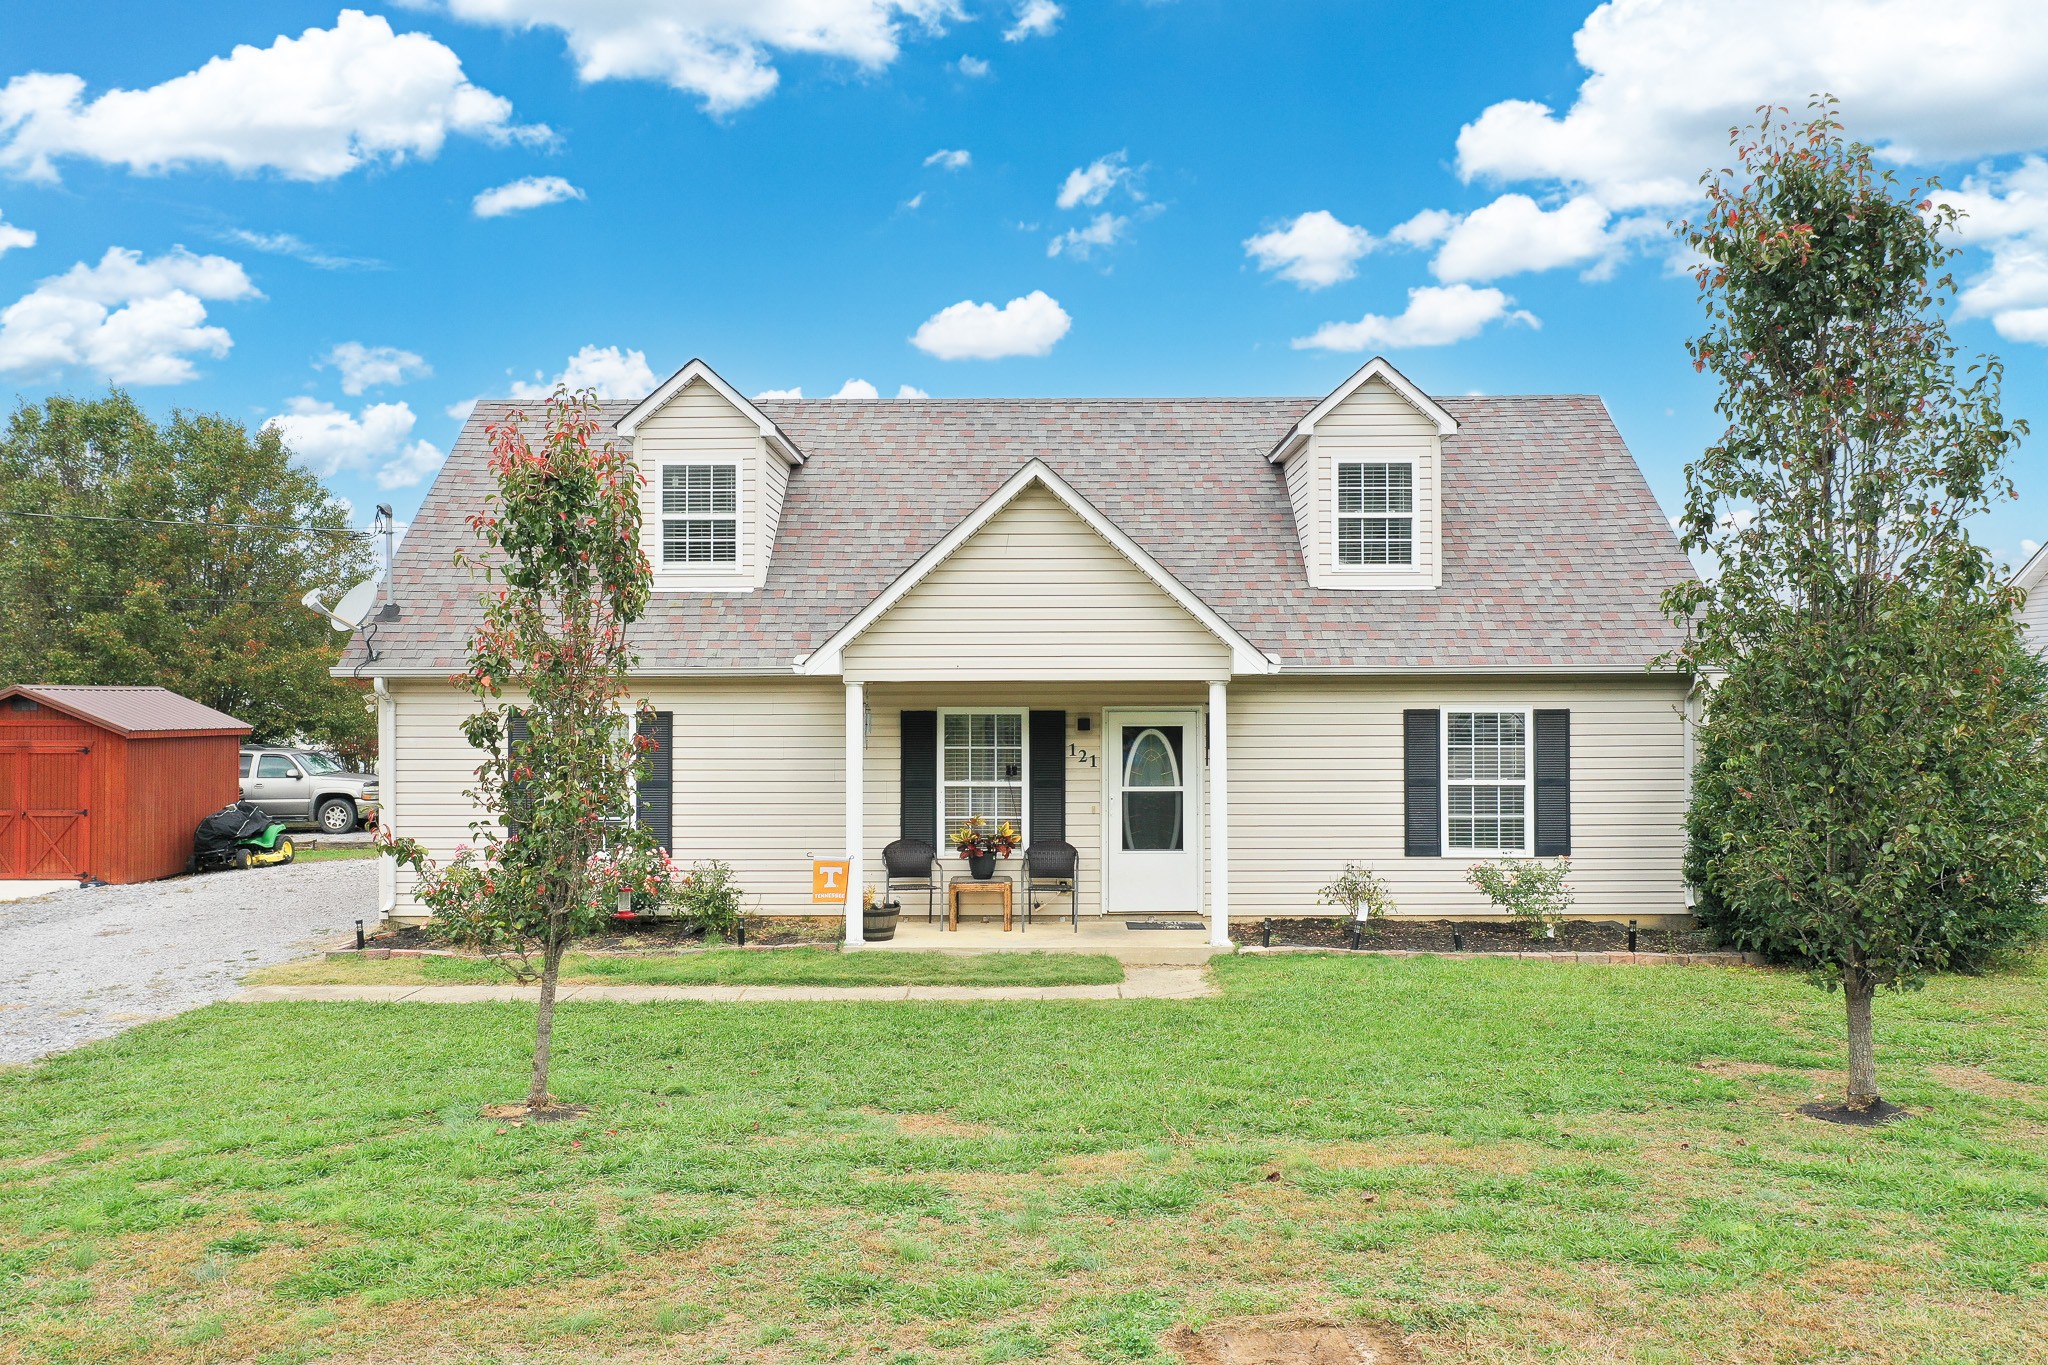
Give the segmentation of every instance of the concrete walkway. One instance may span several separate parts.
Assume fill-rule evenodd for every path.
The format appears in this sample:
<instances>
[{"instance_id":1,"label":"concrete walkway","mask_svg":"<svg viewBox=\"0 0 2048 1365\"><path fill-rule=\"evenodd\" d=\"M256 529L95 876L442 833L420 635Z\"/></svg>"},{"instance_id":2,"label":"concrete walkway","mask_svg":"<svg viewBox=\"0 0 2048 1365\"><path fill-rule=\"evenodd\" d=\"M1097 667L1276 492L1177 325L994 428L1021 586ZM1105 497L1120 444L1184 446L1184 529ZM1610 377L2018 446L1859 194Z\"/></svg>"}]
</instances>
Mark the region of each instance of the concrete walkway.
<instances>
[{"instance_id":1,"label":"concrete walkway","mask_svg":"<svg viewBox=\"0 0 2048 1365\"><path fill-rule=\"evenodd\" d=\"M1233 949L1209 944L1207 929L1131 929L1132 917L1086 917L1077 928L1069 921L1043 916L1026 932L1017 918L1015 930L1004 932L1000 917L963 917L958 931L947 931L942 923L925 921L921 903L915 915L904 915L892 941L846 945L846 951L879 952L935 952L957 955L1028 952L1071 953L1112 956L1129 966L1198 966Z\"/></svg>"},{"instance_id":2,"label":"concrete walkway","mask_svg":"<svg viewBox=\"0 0 2048 1365\"><path fill-rule=\"evenodd\" d=\"M558 988L557 1002L663 1003L668 1002L740 1003L775 1002L906 1001L1045 1001L1203 998L1220 994L1203 970L1192 967L1140 967L1130 968L1121 984L988 987L958 986L864 986L860 987L669 985L574 985ZM533 1000L537 986L304 985L251 987L229 999L229 1004L322 1001L359 1001L446 1004Z\"/></svg>"}]
</instances>

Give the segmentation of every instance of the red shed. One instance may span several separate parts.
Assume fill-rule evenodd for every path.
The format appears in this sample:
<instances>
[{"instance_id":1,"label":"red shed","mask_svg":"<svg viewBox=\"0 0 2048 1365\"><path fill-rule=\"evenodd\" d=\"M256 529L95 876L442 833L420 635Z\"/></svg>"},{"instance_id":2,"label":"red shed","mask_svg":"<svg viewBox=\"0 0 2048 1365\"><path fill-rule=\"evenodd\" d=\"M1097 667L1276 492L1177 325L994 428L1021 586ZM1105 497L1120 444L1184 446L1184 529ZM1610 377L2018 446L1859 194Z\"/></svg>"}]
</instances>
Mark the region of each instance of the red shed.
<instances>
[{"instance_id":1,"label":"red shed","mask_svg":"<svg viewBox=\"0 0 2048 1365\"><path fill-rule=\"evenodd\" d=\"M239 749L251 726L161 687L18 685L0 689L0 879L138 882L174 875L186 869L198 821L239 798Z\"/></svg>"}]
</instances>

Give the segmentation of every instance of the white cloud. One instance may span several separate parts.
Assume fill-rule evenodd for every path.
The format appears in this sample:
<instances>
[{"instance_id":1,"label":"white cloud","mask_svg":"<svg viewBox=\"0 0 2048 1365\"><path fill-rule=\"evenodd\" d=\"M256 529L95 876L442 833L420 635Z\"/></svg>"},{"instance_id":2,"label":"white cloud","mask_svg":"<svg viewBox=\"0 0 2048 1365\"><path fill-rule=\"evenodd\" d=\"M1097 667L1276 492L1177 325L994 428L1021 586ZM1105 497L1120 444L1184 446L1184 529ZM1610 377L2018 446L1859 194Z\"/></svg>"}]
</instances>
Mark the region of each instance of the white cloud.
<instances>
[{"instance_id":1,"label":"white cloud","mask_svg":"<svg viewBox=\"0 0 2048 1365\"><path fill-rule=\"evenodd\" d=\"M1128 185L1132 172L1127 163L1127 153L1121 150L1097 159L1085 167L1075 169L1067 175L1057 195L1056 202L1059 209L1070 210L1076 207L1098 205L1119 182Z\"/></svg>"},{"instance_id":2,"label":"white cloud","mask_svg":"<svg viewBox=\"0 0 2048 1365\"><path fill-rule=\"evenodd\" d=\"M9 249L34 247L38 235L33 231L9 224L4 221L4 215L0 215L0 255L4 255Z\"/></svg>"},{"instance_id":3,"label":"white cloud","mask_svg":"<svg viewBox=\"0 0 2048 1365\"><path fill-rule=\"evenodd\" d=\"M478 193L472 200L472 211L477 218L493 218L567 200L582 200L586 198L585 192L560 176L526 177Z\"/></svg>"},{"instance_id":4,"label":"white cloud","mask_svg":"<svg viewBox=\"0 0 2048 1365\"><path fill-rule=\"evenodd\" d=\"M945 308L924 322L910 339L914 346L940 359L995 359L1013 356L1043 356L1070 330L1071 318L1057 302L1040 290L998 306L965 300Z\"/></svg>"},{"instance_id":5,"label":"white cloud","mask_svg":"<svg viewBox=\"0 0 2048 1365\"><path fill-rule=\"evenodd\" d=\"M518 29L545 27L561 30L583 81L650 78L698 96L707 112L724 115L766 98L780 80L772 61L777 53L837 57L872 71L888 66L900 53L903 19L936 33L945 20L960 16L958 0L605 0L446 0L449 11L460 19Z\"/></svg>"},{"instance_id":6,"label":"white cloud","mask_svg":"<svg viewBox=\"0 0 2048 1365\"><path fill-rule=\"evenodd\" d=\"M1416 249L1425 249L1443 239L1459 221L1459 216L1444 210L1424 209L1387 232L1387 240L1395 244Z\"/></svg>"},{"instance_id":7,"label":"white cloud","mask_svg":"<svg viewBox=\"0 0 2048 1365\"><path fill-rule=\"evenodd\" d=\"M844 382L839 391L829 397L836 400L852 400L871 401L879 398L879 392L873 384L859 378L850 378Z\"/></svg>"},{"instance_id":8,"label":"white cloud","mask_svg":"<svg viewBox=\"0 0 2048 1365\"><path fill-rule=\"evenodd\" d=\"M2030 155L2008 172L1966 177L1959 189L1940 192L1937 197L1966 214L1959 224L1960 239L1989 248L1990 265L1968 281L1958 298L1958 318L1990 317L1999 336L2012 341L2048 344L2048 161Z\"/></svg>"},{"instance_id":9,"label":"white cloud","mask_svg":"<svg viewBox=\"0 0 2048 1365\"><path fill-rule=\"evenodd\" d=\"M1527 195L1509 192L1449 225L1430 269L1438 279L1450 282L1491 280L1514 274L1597 260L1613 251L1616 244L1607 231L1609 212L1594 199L1581 195L1548 212Z\"/></svg>"},{"instance_id":10,"label":"white cloud","mask_svg":"<svg viewBox=\"0 0 2048 1365\"><path fill-rule=\"evenodd\" d=\"M898 400L921 400L931 398L928 392L906 383L900 385L895 397Z\"/></svg>"},{"instance_id":11,"label":"white cloud","mask_svg":"<svg viewBox=\"0 0 2048 1365\"><path fill-rule=\"evenodd\" d=\"M1052 238L1048 244L1047 257L1056 257L1064 253L1083 260L1087 259L1095 249L1107 249L1121 239L1131 220L1126 217L1105 212L1097 215L1085 228L1071 229Z\"/></svg>"},{"instance_id":12,"label":"white cloud","mask_svg":"<svg viewBox=\"0 0 2048 1365\"><path fill-rule=\"evenodd\" d=\"M787 389L772 389L759 392L753 396L756 401L789 400L801 400L803 396L802 390L799 386Z\"/></svg>"},{"instance_id":13,"label":"white cloud","mask_svg":"<svg viewBox=\"0 0 2048 1365\"><path fill-rule=\"evenodd\" d=\"M239 263L222 257L195 255L182 247L146 260L136 251L112 246L95 266L80 262L63 274L49 277L0 313L0 373L48 374L70 366L87 367L114 384L152 385L180 383L196 377L193 355L225 356L233 342L225 328L206 325L206 301L231 301L261 297Z\"/></svg>"},{"instance_id":14,"label":"white cloud","mask_svg":"<svg viewBox=\"0 0 2048 1365\"><path fill-rule=\"evenodd\" d=\"M324 251L287 232L266 233L237 228L221 234L225 239L263 252L295 258L319 269L332 270L381 267L381 262L370 259L341 256Z\"/></svg>"},{"instance_id":15,"label":"white cloud","mask_svg":"<svg viewBox=\"0 0 2048 1365\"><path fill-rule=\"evenodd\" d=\"M417 419L407 402L370 404L356 414L302 395L287 401L285 412L270 418L264 425L277 431L297 461L325 479L344 473L373 473L382 488L412 487L441 463L441 452L426 442L409 440Z\"/></svg>"},{"instance_id":16,"label":"white cloud","mask_svg":"<svg viewBox=\"0 0 2048 1365\"><path fill-rule=\"evenodd\" d=\"M1243 245L1262 271L1276 271L1281 277L1312 291L1355 277L1355 263L1377 244L1365 229L1345 224L1324 209L1302 213L1286 225L1248 238Z\"/></svg>"},{"instance_id":17,"label":"white cloud","mask_svg":"<svg viewBox=\"0 0 2048 1365\"><path fill-rule=\"evenodd\" d=\"M446 414L452 419L458 422L466 422L480 398L471 397L449 404L445 409Z\"/></svg>"},{"instance_id":18,"label":"white cloud","mask_svg":"<svg viewBox=\"0 0 2048 1365\"><path fill-rule=\"evenodd\" d=\"M77 75L36 72L15 77L0 89L0 167L25 178L55 181L57 159L73 156L123 166L136 173L161 173L188 166L217 166L240 174L268 170L299 180L331 180L367 163L435 156L451 132L495 142L549 140L545 127L514 125L510 102L466 80L457 54L425 33L396 34L386 19L344 9L332 29L309 28L296 39L282 35L267 49L244 45L183 75L143 90L112 90L87 101L85 81Z\"/></svg>"},{"instance_id":19,"label":"white cloud","mask_svg":"<svg viewBox=\"0 0 2048 1365\"><path fill-rule=\"evenodd\" d=\"M926 167L938 166L949 171L955 171L967 168L971 163L971 153L964 149L939 149L925 158L923 164Z\"/></svg>"},{"instance_id":20,"label":"white cloud","mask_svg":"<svg viewBox=\"0 0 2048 1365\"><path fill-rule=\"evenodd\" d=\"M990 72L991 68L989 61L963 54L955 64L957 70L964 76L971 79L985 78Z\"/></svg>"},{"instance_id":21,"label":"white cloud","mask_svg":"<svg viewBox=\"0 0 2048 1365\"><path fill-rule=\"evenodd\" d=\"M343 393L353 396L360 395L369 387L399 384L433 373L421 355L391 346L366 347L361 342L349 341L334 346L322 364L340 370Z\"/></svg>"},{"instance_id":22,"label":"white cloud","mask_svg":"<svg viewBox=\"0 0 2048 1365\"><path fill-rule=\"evenodd\" d=\"M511 397L529 401L549 398L557 386L565 386L573 392L588 388L593 389L599 399L640 399L653 390L657 382L641 350L623 350L616 346L600 348L593 344L585 346L567 360L566 367L551 380L543 380L538 370L532 382L514 382L511 387Z\"/></svg>"},{"instance_id":23,"label":"white cloud","mask_svg":"<svg viewBox=\"0 0 2048 1365\"><path fill-rule=\"evenodd\" d=\"M920 191L905 202L904 207L909 210L914 211L920 208L926 197L925 191Z\"/></svg>"},{"instance_id":24,"label":"white cloud","mask_svg":"<svg viewBox=\"0 0 2048 1365\"><path fill-rule=\"evenodd\" d=\"M1311 336L1293 340L1293 348L1350 352L1446 345L1471 338L1495 321L1519 322L1534 327L1540 325L1534 316L1522 310L1509 310L1512 299L1497 288L1476 288L1463 283L1444 286L1424 286L1408 290L1408 303L1402 314L1391 316L1368 314L1355 323L1327 323Z\"/></svg>"},{"instance_id":25,"label":"white cloud","mask_svg":"<svg viewBox=\"0 0 2048 1365\"><path fill-rule=\"evenodd\" d=\"M1061 6L1053 0L1021 0L1017 6L1015 23L1003 33L1004 41L1017 42L1028 38L1052 36L1064 12Z\"/></svg>"}]
</instances>

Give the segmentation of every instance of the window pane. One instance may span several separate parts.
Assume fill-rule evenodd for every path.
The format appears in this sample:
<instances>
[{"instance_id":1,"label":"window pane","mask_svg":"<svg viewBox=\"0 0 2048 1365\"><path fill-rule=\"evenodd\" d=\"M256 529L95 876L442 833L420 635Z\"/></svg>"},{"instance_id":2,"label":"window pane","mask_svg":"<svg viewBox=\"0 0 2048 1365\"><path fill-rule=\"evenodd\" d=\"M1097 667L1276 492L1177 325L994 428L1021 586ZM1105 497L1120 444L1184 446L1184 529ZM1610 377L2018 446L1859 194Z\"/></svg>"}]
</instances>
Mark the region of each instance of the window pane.
<instances>
[{"instance_id":1,"label":"window pane","mask_svg":"<svg viewBox=\"0 0 2048 1365\"><path fill-rule=\"evenodd\" d=\"M1127 851L1179 851L1182 847L1182 822L1183 792L1176 791L1125 791L1123 799L1123 848Z\"/></svg>"},{"instance_id":2,"label":"window pane","mask_svg":"<svg viewBox=\"0 0 2048 1365\"><path fill-rule=\"evenodd\" d=\"M1166 736L1157 729L1146 729L1128 741L1123 780L1127 788L1177 788L1181 785L1178 765Z\"/></svg>"},{"instance_id":3,"label":"window pane","mask_svg":"<svg viewBox=\"0 0 2048 1365\"><path fill-rule=\"evenodd\" d=\"M662 559L664 563L706 564L736 562L736 522L733 518L668 518L663 521Z\"/></svg>"}]
</instances>

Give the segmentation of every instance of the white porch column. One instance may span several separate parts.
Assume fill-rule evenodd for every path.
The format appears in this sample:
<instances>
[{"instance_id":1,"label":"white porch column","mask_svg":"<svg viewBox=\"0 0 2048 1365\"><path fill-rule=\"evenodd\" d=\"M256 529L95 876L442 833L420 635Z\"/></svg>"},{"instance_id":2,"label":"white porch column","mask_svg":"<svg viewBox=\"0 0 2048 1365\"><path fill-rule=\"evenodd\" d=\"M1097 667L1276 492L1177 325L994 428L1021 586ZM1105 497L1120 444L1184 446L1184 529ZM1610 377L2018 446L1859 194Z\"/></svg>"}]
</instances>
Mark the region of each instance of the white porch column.
<instances>
[{"instance_id":1,"label":"white porch column","mask_svg":"<svg viewBox=\"0 0 2048 1365\"><path fill-rule=\"evenodd\" d=\"M1210 942L1217 946L1228 946L1229 886L1228 789L1228 727L1227 682L1213 681L1209 685L1208 716L1209 744L1209 855L1211 860L1210 911Z\"/></svg>"},{"instance_id":2,"label":"white porch column","mask_svg":"<svg viewBox=\"0 0 2048 1365\"><path fill-rule=\"evenodd\" d=\"M863 684L849 680L845 685L845 855L848 865L845 910L845 941L848 945L863 943L863 920L861 898L863 885L862 851L864 844L864 755L866 727Z\"/></svg>"}]
</instances>

